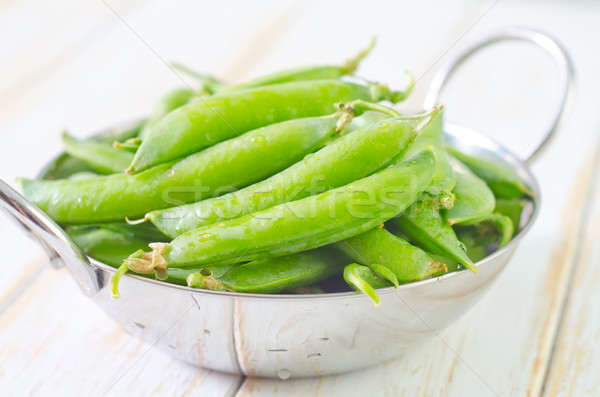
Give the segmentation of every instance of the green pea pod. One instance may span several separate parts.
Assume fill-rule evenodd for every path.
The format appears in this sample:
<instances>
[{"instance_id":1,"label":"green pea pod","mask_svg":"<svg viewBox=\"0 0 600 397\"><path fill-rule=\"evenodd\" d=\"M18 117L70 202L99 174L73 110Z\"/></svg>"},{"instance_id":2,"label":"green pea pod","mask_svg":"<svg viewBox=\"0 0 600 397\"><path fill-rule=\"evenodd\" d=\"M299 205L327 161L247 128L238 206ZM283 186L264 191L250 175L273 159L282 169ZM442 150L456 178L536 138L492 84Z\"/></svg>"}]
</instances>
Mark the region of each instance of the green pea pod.
<instances>
[{"instance_id":1,"label":"green pea pod","mask_svg":"<svg viewBox=\"0 0 600 397\"><path fill-rule=\"evenodd\" d=\"M225 220L229 220L269 208L275 205L300 199L346 184L369 175L391 164L402 155L424 127L440 113L440 107L416 116L390 118L370 125L366 125L336 140L329 145L292 166L268 179L236 192L188 205L151 212L145 217L150 220L164 233L173 238L191 230Z\"/></svg>"},{"instance_id":2,"label":"green pea pod","mask_svg":"<svg viewBox=\"0 0 600 397\"><path fill-rule=\"evenodd\" d=\"M218 92L221 93L234 91L281 83L304 81L327 79L335 79L347 75L351 75L358 67L361 61L370 53L376 41L373 37L368 47L362 50L356 55L348 60L342 65L320 66L312 66L289 69L267 75L239 84L228 87L226 87Z\"/></svg>"},{"instance_id":3,"label":"green pea pod","mask_svg":"<svg viewBox=\"0 0 600 397\"><path fill-rule=\"evenodd\" d=\"M365 294L371 298L377 306L380 302L380 298L376 291L376 289L388 287L392 285L391 281L387 280L367 266L362 265L355 263L347 265L344 269L343 274L344 279L352 288Z\"/></svg>"},{"instance_id":4,"label":"green pea pod","mask_svg":"<svg viewBox=\"0 0 600 397\"><path fill-rule=\"evenodd\" d=\"M85 226L81 227L71 227L66 230L75 243L88 255L104 263L117 267L121 265L124 256L128 255L133 251L143 249L148 246L149 241L142 238L119 232L110 228L99 226Z\"/></svg>"},{"instance_id":5,"label":"green pea pod","mask_svg":"<svg viewBox=\"0 0 600 397\"><path fill-rule=\"evenodd\" d=\"M66 152L72 156L79 159L88 165L92 169L98 173L105 174L121 173L124 169L133 159L133 155L124 151L113 148L110 144L93 140L78 140L71 136L65 133L62 137L63 144Z\"/></svg>"},{"instance_id":6,"label":"green pea pod","mask_svg":"<svg viewBox=\"0 0 600 397\"><path fill-rule=\"evenodd\" d=\"M445 265L432 259L426 252L389 232L384 228L376 228L335 244L337 248L341 250L358 263L372 267L376 272L382 273L372 265L378 265L390 270L400 283L404 283L421 280L445 269Z\"/></svg>"},{"instance_id":7,"label":"green pea pod","mask_svg":"<svg viewBox=\"0 0 600 397\"><path fill-rule=\"evenodd\" d=\"M43 178L49 180L64 179L69 177L74 174L83 172L88 173L96 171L83 161L67 153L63 153L47 166L42 172ZM115 140L122 140L131 138L137 135L141 127L141 122L133 127L126 129L114 129L100 136L86 140L85 142L93 141L95 145L104 144L103 149L111 144ZM95 156L95 153L90 154Z\"/></svg>"},{"instance_id":8,"label":"green pea pod","mask_svg":"<svg viewBox=\"0 0 600 397\"><path fill-rule=\"evenodd\" d=\"M89 256L111 266L120 267L111 280L111 290L112 294L115 299L119 297L118 284L119 280L128 269L122 265L123 259L121 259L133 250L137 250L137 253L143 253L142 249L147 247L149 240L145 238L144 231L132 233L132 228L127 225L95 225L93 226L79 226L67 228L68 234L79 247ZM193 269L187 269L173 268L167 270L166 282L182 285L186 285L186 279L189 274L199 272L203 270L199 268ZM215 271L215 277L221 276L224 272L228 270L228 267L221 267Z\"/></svg>"},{"instance_id":9,"label":"green pea pod","mask_svg":"<svg viewBox=\"0 0 600 397\"><path fill-rule=\"evenodd\" d=\"M161 280L169 283L181 285L187 285L187 277L191 274L206 272L208 269L202 267L200 268L195 268L187 269L175 268L167 269L163 272L161 272ZM130 269L124 264L122 264L113 275L110 280L111 295L112 299L119 299L120 297L119 285L123 275L125 275ZM219 277L229 270L230 266L222 266L214 270L210 269L211 274L215 277ZM130 259L140 258L138 259L146 258L144 251L140 249L129 256ZM145 274L139 273L140 276L150 278L150 274Z\"/></svg>"},{"instance_id":10,"label":"green pea pod","mask_svg":"<svg viewBox=\"0 0 600 397\"><path fill-rule=\"evenodd\" d=\"M494 211L510 218L515 229L519 228L522 213L528 201L525 199L501 199L496 199L496 203Z\"/></svg>"},{"instance_id":11,"label":"green pea pod","mask_svg":"<svg viewBox=\"0 0 600 397\"><path fill-rule=\"evenodd\" d=\"M67 153L63 153L43 169L41 173L44 179L51 180L58 180L67 178L76 173L94 173L94 171L86 164L80 160L73 157Z\"/></svg>"},{"instance_id":12,"label":"green pea pod","mask_svg":"<svg viewBox=\"0 0 600 397\"><path fill-rule=\"evenodd\" d=\"M155 124L167 114L176 109L186 104L197 95L195 93L192 89L179 89L171 92L161 98L148 119L144 123L140 131L138 136L140 139L144 139ZM130 161L121 171L128 167L131 162L131 159Z\"/></svg>"},{"instance_id":13,"label":"green pea pod","mask_svg":"<svg viewBox=\"0 0 600 397\"><path fill-rule=\"evenodd\" d=\"M67 179L71 181L75 181L93 178L95 178L99 176L100 175L94 172L80 171L82 172L77 172L70 175L66 178L64 179Z\"/></svg>"},{"instance_id":14,"label":"green pea pod","mask_svg":"<svg viewBox=\"0 0 600 397\"><path fill-rule=\"evenodd\" d=\"M344 257L330 248L324 247L319 249L274 258L258 260L233 266L221 276L216 276L210 271L190 274L187 278L188 287L247 293L276 293L318 282L328 278L341 271L344 263Z\"/></svg>"},{"instance_id":15,"label":"green pea pod","mask_svg":"<svg viewBox=\"0 0 600 397\"><path fill-rule=\"evenodd\" d=\"M224 189L238 189L268 177L286 168L321 146L335 131L340 115L291 120L283 123L275 124L251 131L240 137L228 140L173 164L164 164L136 175L117 174L78 181L21 180L22 190L28 198L57 222L69 224L83 224L120 221L127 217L131 219L142 217L148 212L224 193Z\"/></svg>"},{"instance_id":16,"label":"green pea pod","mask_svg":"<svg viewBox=\"0 0 600 397\"><path fill-rule=\"evenodd\" d=\"M452 208L445 211L446 222L450 225L459 223L464 224L471 224L476 223L486 218L493 212L495 205L495 200L494 195L485 182L477 176L466 166L454 158L451 158L452 167L456 176L456 184L453 191L457 200Z\"/></svg>"},{"instance_id":17,"label":"green pea pod","mask_svg":"<svg viewBox=\"0 0 600 397\"><path fill-rule=\"evenodd\" d=\"M374 84L361 85L337 80L316 80L314 81L278 84L214 96L178 108L161 119L149 132L136 153L133 161L127 172L133 174L159 164L174 160L199 151L220 142L237 136L245 132L271 124L291 119L324 115L330 112L335 103L351 101L357 99L376 101L393 98L398 94L392 92L385 86Z\"/></svg>"},{"instance_id":18,"label":"green pea pod","mask_svg":"<svg viewBox=\"0 0 600 397\"><path fill-rule=\"evenodd\" d=\"M88 255L102 262L111 266L118 267L122 264L124 255L125 257L134 250L141 250L148 247L149 240L138 236L134 236L129 233L120 232L117 227L99 226L85 226L81 227L72 227L67 229L68 233L76 244ZM167 282L182 285L186 285L186 278L192 272L198 272L203 269L187 269L173 268L167 270ZM227 266L217 269L219 272L228 270Z\"/></svg>"},{"instance_id":19,"label":"green pea pod","mask_svg":"<svg viewBox=\"0 0 600 397\"><path fill-rule=\"evenodd\" d=\"M166 241L170 239L152 225L147 223L138 223L132 224L124 222L117 222L115 223L106 223L91 225L90 226L100 227L114 231L123 235L135 238L142 239L147 242ZM72 226L70 228L75 228L79 226Z\"/></svg>"},{"instance_id":20,"label":"green pea pod","mask_svg":"<svg viewBox=\"0 0 600 397\"><path fill-rule=\"evenodd\" d=\"M139 122L132 126L125 129L121 128L117 128L110 131L99 136L90 139L107 144L111 144L116 141L123 141L134 138L138 136L146 120L142 120L144 121Z\"/></svg>"},{"instance_id":21,"label":"green pea pod","mask_svg":"<svg viewBox=\"0 0 600 397\"><path fill-rule=\"evenodd\" d=\"M499 247L500 248L510 242L514 234L514 225L510 217L495 212L489 215L489 216L482 220L482 222L475 226L479 229L480 234L484 234L486 229L486 225L492 226L500 236Z\"/></svg>"},{"instance_id":22,"label":"green pea pod","mask_svg":"<svg viewBox=\"0 0 600 397\"><path fill-rule=\"evenodd\" d=\"M366 57L375 44L374 38L368 48L364 49L354 57L349 59L341 66L314 66L290 69L268 75L239 84L231 86L227 86L211 77L196 72L178 63L172 63L171 66L199 80L202 85L201 91L211 94L219 93L221 94L253 88L282 83L329 79L334 79L354 72L362 59ZM154 124L168 113L186 104L196 96L193 90L186 89L174 91L165 96L160 102L141 130L139 137L143 139Z\"/></svg>"},{"instance_id":23,"label":"green pea pod","mask_svg":"<svg viewBox=\"0 0 600 397\"><path fill-rule=\"evenodd\" d=\"M493 240L486 236L483 236L477 232L475 226L459 227L455 230L458 237L463 244L469 257L475 262L477 262L483 259L490 254L487 247Z\"/></svg>"},{"instance_id":24,"label":"green pea pod","mask_svg":"<svg viewBox=\"0 0 600 397\"><path fill-rule=\"evenodd\" d=\"M141 139L136 137L137 138L133 138L123 141L125 142L116 142L118 141L113 142L113 147L116 149L123 150L133 154L136 152L141 144Z\"/></svg>"},{"instance_id":25,"label":"green pea pod","mask_svg":"<svg viewBox=\"0 0 600 397\"><path fill-rule=\"evenodd\" d=\"M401 216L393 220L392 223L399 225L407 236L422 249L438 255L446 256L461 263L474 272L477 272L477 268L465 252L462 245L451 226L447 224L438 210L434 208L433 200L429 198L423 197L413 205Z\"/></svg>"},{"instance_id":26,"label":"green pea pod","mask_svg":"<svg viewBox=\"0 0 600 397\"><path fill-rule=\"evenodd\" d=\"M205 265L215 266L284 255L316 248L351 237L371 229L400 213L414 201L430 181L435 163L434 153L425 151L413 158L345 186L299 200L283 204L236 219L195 229L178 237L168 244L155 244L153 258L152 263L138 261L132 262L131 270L139 269L150 272L154 269L169 267L187 267Z\"/></svg>"},{"instance_id":27,"label":"green pea pod","mask_svg":"<svg viewBox=\"0 0 600 397\"><path fill-rule=\"evenodd\" d=\"M491 161L469 155L450 147L447 148L454 156L471 169L474 173L485 181L496 196L503 198L519 198L528 195L533 195L532 191L513 170L496 162Z\"/></svg>"},{"instance_id":28,"label":"green pea pod","mask_svg":"<svg viewBox=\"0 0 600 397\"><path fill-rule=\"evenodd\" d=\"M227 85L214 77L206 74L200 73L180 63L176 62L172 62L168 64L172 68L176 70L184 73L192 77L197 80L200 84L199 89L195 91L201 94L205 93L206 94L211 95L224 89L227 88Z\"/></svg>"},{"instance_id":29,"label":"green pea pod","mask_svg":"<svg viewBox=\"0 0 600 397\"><path fill-rule=\"evenodd\" d=\"M436 167L433 177L427 190L427 193L436 198L434 204L440 208L451 208L454 204L454 197L451 192L455 185L456 181L456 177L453 169L450 163L450 159L445 149L444 142L443 119L443 113L426 127L418 138L404 156L404 158L408 158L429 147L432 147L436 156Z\"/></svg>"}]
</instances>

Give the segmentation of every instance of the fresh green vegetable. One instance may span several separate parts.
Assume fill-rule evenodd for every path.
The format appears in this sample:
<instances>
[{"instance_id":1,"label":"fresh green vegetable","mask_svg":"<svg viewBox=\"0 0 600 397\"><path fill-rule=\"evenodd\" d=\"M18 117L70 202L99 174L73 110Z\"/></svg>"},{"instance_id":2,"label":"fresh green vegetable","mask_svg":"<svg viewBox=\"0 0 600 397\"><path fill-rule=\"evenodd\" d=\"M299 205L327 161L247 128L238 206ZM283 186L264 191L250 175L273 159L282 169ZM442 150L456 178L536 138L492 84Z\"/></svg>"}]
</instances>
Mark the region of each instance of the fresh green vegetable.
<instances>
[{"instance_id":1,"label":"fresh green vegetable","mask_svg":"<svg viewBox=\"0 0 600 397\"><path fill-rule=\"evenodd\" d=\"M452 227L446 223L439 210L434 208L434 204L432 199L423 198L414 204L399 218L395 218L392 222L400 226L405 234L419 247L427 251L438 255L445 256L457 261L476 273L477 268L465 252Z\"/></svg>"},{"instance_id":2,"label":"fresh green vegetable","mask_svg":"<svg viewBox=\"0 0 600 397\"><path fill-rule=\"evenodd\" d=\"M341 272L344 262L344 257L331 248L324 247L318 249L274 258L258 260L243 264L232 266L222 276L215 276L210 268L202 272L190 274L187 278L187 283L189 287L223 291L254 293L277 293L323 280Z\"/></svg>"},{"instance_id":3,"label":"fresh green vegetable","mask_svg":"<svg viewBox=\"0 0 600 397\"><path fill-rule=\"evenodd\" d=\"M435 163L435 157L431 151L424 151L415 157L345 186L303 199L280 205L246 216L217 224L199 228L178 237L168 244L156 244L153 248L152 260L133 258L125 260L125 264L133 271L147 273L157 270L157 277L169 267L188 267L206 265L215 266L284 255L307 250L343 240L371 229L400 213L414 201L430 181Z\"/></svg>"},{"instance_id":4,"label":"fresh green vegetable","mask_svg":"<svg viewBox=\"0 0 600 397\"><path fill-rule=\"evenodd\" d=\"M338 119L343 116L347 121L347 114L343 111L330 116L300 119L274 124L248 132L242 136L228 140L177 162L160 165L137 175L116 174L97 178L74 181L64 180L51 181L22 179L21 183L24 194L57 222L71 224L123 221L126 217L132 219L143 217L147 212L226 193L225 189L238 189L268 177L284 169L320 147L336 131Z\"/></svg>"},{"instance_id":5,"label":"fresh green vegetable","mask_svg":"<svg viewBox=\"0 0 600 397\"><path fill-rule=\"evenodd\" d=\"M107 143L96 140L79 140L65 133L62 137L63 144L66 152L75 158L79 159L95 171L102 174L106 174L121 173L133 159L133 155L125 151L116 149Z\"/></svg>"},{"instance_id":6,"label":"fresh green vegetable","mask_svg":"<svg viewBox=\"0 0 600 397\"><path fill-rule=\"evenodd\" d=\"M240 135L248 131L271 124L297 118L320 116L330 113L334 103L347 102L358 99L377 101L387 99L396 100L403 94L391 92L386 86L379 84L368 84L362 85L336 80L314 80L314 81L277 84L213 96L181 107L163 117L147 134L127 171L132 174L138 173L151 167L184 157L220 142Z\"/></svg>"},{"instance_id":7,"label":"fresh green vegetable","mask_svg":"<svg viewBox=\"0 0 600 397\"><path fill-rule=\"evenodd\" d=\"M172 111L190 102L197 94L191 89L179 89L171 92L164 96L158 103L148 119L144 123L138 135L139 138L143 140L154 125L160 121L163 117ZM130 164L127 164L121 171L125 169Z\"/></svg>"},{"instance_id":8,"label":"fresh green vegetable","mask_svg":"<svg viewBox=\"0 0 600 397\"><path fill-rule=\"evenodd\" d=\"M445 265L432 259L427 253L403 239L392 234L384 228L375 228L366 232L337 243L334 245L360 264L369 266L377 273L381 273L382 268L388 269L400 283L406 283L421 280L446 269Z\"/></svg>"},{"instance_id":9,"label":"fresh green vegetable","mask_svg":"<svg viewBox=\"0 0 600 397\"><path fill-rule=\"evenodd\" d=\"M517 198L533 194L532 190L522 180L515 172L506 166L494 161L478 158L462 152L450 147L447 147L453 156L469 167L473 172L485 181L497 197L504 198Z\"/></svg>"},{"instance_id":10,"label":"fresh green vegetable","mask_svg":"<svg viewBox=\"0 0 600 397\"><path fill-rule=\"evenodd\" d=\"M456 201L453 208L446 210L444 215L448 224L452 225L457 223L470 224L476 223L486 218L493 212L495 204L495 199L494 195L485 182L474 174L469 168L456 159L452 158L451 161L452 167L456 176L456 184L453 191Z\"/></svg>"},{"instance_id":11,"label":"fresh green vegetable","mask_svg":"<svg viewBox=\"0 0 600 397\"><path fill-rule=\"evenodd\" d=\"M393 280L389 280L378 274L369 267L355 263L347 265L344 269L343 274L344 279L352 288L365 294L373 300L376 306L380 304L380 298L375 289L384 288L393 285Z\"/></svg>"},{"instance_id":12,"label":"fresh green vegetable","mask_svg":"<svg viewBox=\"0 0 600 397\"><path fill-rule=\"evenodd\" d=\"M402 116L385 119L372 125L366 125L340 138L313 154L308 155L301 161L272 177L241 190L218 197L203 200L193 204L151 212L146 217L168 236L174 237L203 226L236 218L269 208L275 205L300 199L344 185L361 178L390 165L403 154L424 127L436 117L440 110L436 108L431 111L415 116L407 117Z\"/></svg>"},{"instance_id":13,"label":"fresh green vegetable","mask_svg":"<svg viewBox=\"0 0 600 397\"><path fill-rule=\"evenodd\" d=\"M450 159L445 149L444 141L443 120L443 113L424 129L422 133L405 155L404 158L408 158L427 148L432 148L436 156L436 166L433 177L426 192L435 199L433 203L435 207L449 209L454 205L454 196L451 192L455 185L456 179L453 168L450 163Z\"/></svg>"}]
</instances>

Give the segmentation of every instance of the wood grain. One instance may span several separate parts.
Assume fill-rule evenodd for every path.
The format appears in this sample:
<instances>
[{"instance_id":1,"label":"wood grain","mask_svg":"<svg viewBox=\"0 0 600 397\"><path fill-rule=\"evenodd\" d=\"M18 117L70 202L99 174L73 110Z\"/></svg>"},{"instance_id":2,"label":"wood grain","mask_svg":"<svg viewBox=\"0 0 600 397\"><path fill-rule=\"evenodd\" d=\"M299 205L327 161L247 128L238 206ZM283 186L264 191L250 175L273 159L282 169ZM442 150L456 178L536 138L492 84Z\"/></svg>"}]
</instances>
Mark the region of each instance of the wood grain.
<instances>
[{"instance_id":1,"label":"wood grain","mask_svg":"<svg viewBox=\"0 0 600 397\"><path fill-rule=\"evenodd\" d=\"M161 390L176 395L231 395L239 383L239 378L203 370L183 364L129 335L86 298L82 296L65 269L56 271L48 270L10 306L0 318L0 369L0 389L7 395L49 395L124 395L159 395Z\"/></svg>"},{"instance_id":2,"label":"wood grain","mask_svg":"<svg viewBox=\"0 0 600 397\"><path fill-rule=\"evenodd\" d=\"M588 198L588 203L585 222L578 236L582 242L577 259L577 268L570 286L569 295L553 357L552 363L547 376L548 382L545 387L544 395L551 396L600 395L600 380L597 375L600 371L600 364L595 358L600 352L600 317L595 314L600 312L600 293L598 287L600 283L600 246L598 242L600 238L600 167L598 163L599 151L596 157L596 163L592 194Z\"/></svg>"}]
</instances>

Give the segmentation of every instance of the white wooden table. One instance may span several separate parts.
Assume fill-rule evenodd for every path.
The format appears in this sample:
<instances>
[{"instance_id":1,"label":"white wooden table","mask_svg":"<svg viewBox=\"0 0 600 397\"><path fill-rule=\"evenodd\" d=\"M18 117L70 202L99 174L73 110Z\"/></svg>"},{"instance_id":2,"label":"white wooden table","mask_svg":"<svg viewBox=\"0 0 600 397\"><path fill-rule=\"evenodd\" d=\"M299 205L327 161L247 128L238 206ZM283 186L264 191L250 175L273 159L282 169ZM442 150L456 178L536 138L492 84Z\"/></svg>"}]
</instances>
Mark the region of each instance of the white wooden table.
<instances>
[{"instance_id":1,"label":"white wooden table","mask_svg":"<svg viewBox=\"0 0 600 397\"><path fill-rule=\"evenodd\" d=\"M65 271L51 271L41 250L4 217L0 216L0 395L68 395L331 396L398 395L451 396L523 395L600 396L600 169L597 163L600 147L599 74L600 5L594 2L484 1L361 2L348 0L336 2L226 1L218 2L113 0L81 1L0 0L0 178L11 183L18 176L33 176L60 148L59 135L64 128L81 137L105 127L143 115L163 92L183 84L163 62L176 60L234 82L284 67L315 63L338 62L365 44L374 33L380 38L376 49L361 69L361 74L401 87L404 69L411 69L418 79L415 95L403 107L417 110L432 72L451 54L495 28L514 24L544 29L564 43L574 60L578 84L571 119L532 168L541 185L543 201L539 219L489 293L466 315L413 354L362 372L324 378L285 381L249 379L201 370L176 361L132 337L83 297ZM449 116L485 130L517 151L536 133L541 133L555 87L552 66L544 55L522 44L490 50L458 74L445 99Z\"/></svg>"}]
</instances>

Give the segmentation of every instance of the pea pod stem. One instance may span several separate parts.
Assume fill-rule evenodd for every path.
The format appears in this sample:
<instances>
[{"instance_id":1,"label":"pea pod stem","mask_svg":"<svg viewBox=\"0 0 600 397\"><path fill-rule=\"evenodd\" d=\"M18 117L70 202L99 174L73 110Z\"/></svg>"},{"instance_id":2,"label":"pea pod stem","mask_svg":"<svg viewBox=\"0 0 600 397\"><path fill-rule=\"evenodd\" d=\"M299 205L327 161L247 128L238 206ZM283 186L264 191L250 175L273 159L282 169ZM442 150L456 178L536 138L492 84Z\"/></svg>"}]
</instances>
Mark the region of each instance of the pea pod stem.
<instances>
[{"instance_id":1,"label":"pea pod stem","mask_svg":"<svg viewBox=\"0 0 600 397\"><path fill-rule=\"evenodd\" d=\"M137 138L134 138L128 139L122 142L116 141L113 142L113 146L115 149L124 150L133 154L135 154L141 143L141 139L136 137Z\"/></svg>"},{"instance_id":2,"label":"pea pod stem","mask_svg":"<svg viewBox=\"0 0 600 397\"><path fill-rule=\"evenodd\" d=\"M66 152L72 156L84 162L95 171L104 174L121 173L124 168L132 161L133 156L129 153L114 149L109 144L95 140L79 140L63 132L62 138L63 144Z\"/></svg>"},{"instance_id":3,"label":"pea pod stem","mask_svg":"<svg viewBox=\"0 0 600 397\"><path fill-rule=\"evenodd\" d=\"M353 74L363 59L366 58L375 46L377 40L376 36L374 36L367 47L360 51L354 56L346 60L343 65L342 68L345 74Z\"/></svg>"},{"instance_id":4,"label":"pea pod stem","mask_svg":"<svg viewBox=\"0 0 600 397\"><path fill-rule=\"evenodd\" d=\"M374 270L367 266L356 263L351 263L344 268L343 275L345 281L353 288L363 293L373 300L373 301L377 307L380 303L380 298L375 289L388 287L392 285L391 281L386 279L381 275L376 273Z\"/></svg>"},{"instance_id":5,"label":"pea pod stem","mask_svg":"<svg viewBox=\"0 0 600 397\"><path fill-rule=\"evenodd\" d=\"M336 79L346 75L351 75L358 67L360 63L372 50L376 41L375 36L371 41L367 48L363 49L354 56L345 61L343 65L309 66L289 69L259 77L242 83L223 88L219 93L225 93L253 88L261 86L267 86L275 84L326 79Z\"/></svg>"},{"instance_id":6,"label":"pea pod stem","mask_svg":"<svg viewBox=\"0 0 600 397\"><path fill-rule=\"evenodd\" d=\"M180 63L176 62L172 62L168 65L176 70L186 74L191 77L197 80L200 84L200 88L196 91L200 93L205 92L209 94L213 94L222 90L226 88L227 85L213 77L212 76L200 73Z\"/></svg>"},{"instance_id":7,"label":"pea pod stem","mask_svg":"<svg viewBox=\"0 0 600 397\"><path fill-rule=\"evenodd\" d=\"M387 106L362 100L357 100L350 102L347 106L354 110L354 113L358 113L361 114L367 111L374 111L394 118L403 117L403 115L391 108ZM439 111L441 111L442 107L438 107ZM344 105L340 106L343 107Z\"/></svg>"},{"instance_id":8,"label":"pea pod stem","mask_svg":"<svg viewBox=\"0 0 600 397\"><path fill-rule=\"evenodd\" d=\"M119 289L120 282L122 278L129 270L128 266L124 262L117 270L113 275L110 282L111 290L111 298L114 300L118 299L121 297Z\"/></svg>"}]
</instances>

